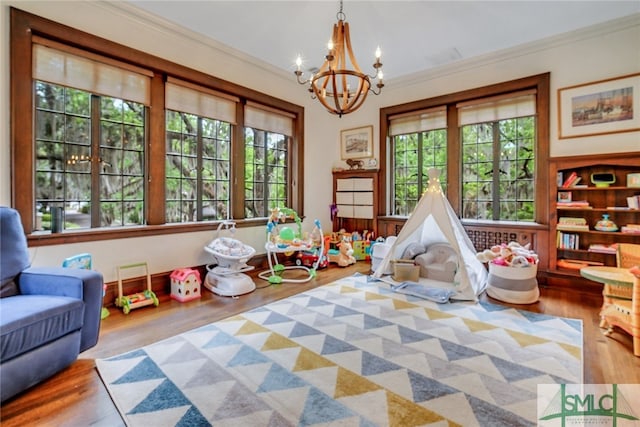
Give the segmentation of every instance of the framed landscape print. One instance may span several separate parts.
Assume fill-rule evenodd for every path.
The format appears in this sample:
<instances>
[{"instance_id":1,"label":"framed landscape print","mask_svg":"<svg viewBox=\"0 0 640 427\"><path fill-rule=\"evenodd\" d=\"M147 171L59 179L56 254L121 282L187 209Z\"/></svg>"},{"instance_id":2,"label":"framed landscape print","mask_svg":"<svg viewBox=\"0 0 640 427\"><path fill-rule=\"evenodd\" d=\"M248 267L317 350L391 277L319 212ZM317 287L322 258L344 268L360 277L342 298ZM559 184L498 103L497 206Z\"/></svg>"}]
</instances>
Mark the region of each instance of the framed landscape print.
<instances>
[{"instance_id":1,"label":"framed landscape print","mask_svg":"<svg viewBox=\"0 0 640 427\"><path fill-rule=\"evenodd\" d=\"M342 160L364 158L369 158L373 156L373 126L365 126L363 127L344 130L341 131L341 156Z\"/></svg>"},{"instance_id":2,"label":"framed landscape print","mask_svg":"<svg viewBox=\"0 0 640 427\"><path fill-rule=\"evenodd\" d=\"M559 135L560 139L634 131L640 130L640 73L605 80L562 88L558 90L558 103Z\"/></svg>"}]
</instances>

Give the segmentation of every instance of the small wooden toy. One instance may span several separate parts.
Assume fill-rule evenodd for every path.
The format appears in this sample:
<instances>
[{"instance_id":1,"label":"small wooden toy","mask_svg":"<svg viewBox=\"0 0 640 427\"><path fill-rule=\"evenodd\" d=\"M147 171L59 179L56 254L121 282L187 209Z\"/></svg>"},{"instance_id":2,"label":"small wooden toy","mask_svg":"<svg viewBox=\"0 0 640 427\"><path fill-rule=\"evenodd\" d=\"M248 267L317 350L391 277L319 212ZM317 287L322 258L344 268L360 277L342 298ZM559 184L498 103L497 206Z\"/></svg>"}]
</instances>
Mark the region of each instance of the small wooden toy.
<instances>
[{"instance_id":1,"label":"small wooden toy","mask_svg":"<svg viewBox=\"0 0 640 427\"><path fill-rule=\"evenodd\" d=\"M128 314L133 309L142 307L153 304L153 305L158 306L160 301L152 290L151 279L149 272L147 263L146 262L117 266L118 282L118 296L115 301L115 305L123 309L124 314ZM127 295L123 295L123 290L122 283L123 279L121 274L122 270L139 269L141 268L144 270L146 277L147 289L141 292Z\"/></svg>"}]
</instances>

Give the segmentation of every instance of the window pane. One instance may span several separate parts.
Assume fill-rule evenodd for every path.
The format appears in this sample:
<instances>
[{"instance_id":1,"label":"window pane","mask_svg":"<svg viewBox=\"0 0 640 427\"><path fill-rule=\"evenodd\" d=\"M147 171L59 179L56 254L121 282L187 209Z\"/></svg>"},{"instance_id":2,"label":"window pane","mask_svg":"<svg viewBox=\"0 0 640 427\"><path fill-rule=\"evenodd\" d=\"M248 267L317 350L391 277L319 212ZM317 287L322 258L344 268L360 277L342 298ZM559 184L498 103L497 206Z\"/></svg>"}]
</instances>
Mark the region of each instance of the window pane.
<instances>
[{"instance_id":1,"label":"window pane","mask_svg":"<svg viewBox=\"0 0 640 427\"><path fill-rule=\"evenodd\" d=\"M393 147L393 171L394 193L393 197L392 214L406 216L412 212L418 201L428 186L428 170L435 167L441 171L440 178L441 183L446 189L446 129L428 131L394 136L392 141Z\"/></svg>"},{"instance_id":2,"label":"window pane","mask_svg":"<svg viewBox=\"0 0 640 427\"><path fill-rule=\"evenodd\" d=\"M143 207L144 203L144 120L139 118L145 108L140 104L115 98L103 97L100 102L101 108L101 138L100 157L98 161L98 172L101 176L100 206L101 226L116 226L139 225L144 223Z\"/></svg>"},{"instance_id":3,"label":"window pane","mask_svg":"<svg viewBox=\"0 0 640 427\"><path fill-rule=\"evenodd\" d=\"M80 90L43 82L36 82L35 98L36 112L36 139L35 143L36 159L36 207L39 213L49 215L52 206L63 207L65 212L65 228L85 228L143 223L144 185L144 153L145 141L144 106L114 98L102 97ZM99 218L91 218L91 203L98 203ZM92 135L92 123L99 123L99 135ZM50 223L43 219L44 230L50 229ZM100 176L99 183L95 188L93 176ZM92 105L99 105L97 110L92 109Z\"/></svg>"},{"instance_id":4,"label":"window pane","mask_svg":"<svg viewBox=\"0 0 640 427\"><path fill-rule=\"evenodd\" d=\"M276 207L287 207L288 203L287 183L288 177L288 167L287 163L289 139L286 135L246 127L245 132L245 216L249 218L264 217L268 216L270 210Z\"/></svg>"},{"instance_id":5,"label":"window pane","mask_svg":"<svg viewBox=\"0 0 640 427\"><path fill-rule=\"evenodd\" d=\"M166 182L167 207L166 214L167 222L180 222L229 219L229 176L230 166L228 152L231 141L230 124L182 112L167 111L166 116L167 129ZM226 132L218 132L221 126Z\"/></svg>"},{"instance_id":6,"label":"window pane","mask_svg":"<svg viewBox=\"0 0 640 427\"><path fill-rule=\"evenodd\" d=\"M533 221L535 217L534 208L534 177L535 117L524 117L503 120L491 123L465 125L461 130L462 139L463 181L462 185L463 191L463 218L521 221Z\"/></svg>"}]
</instances>

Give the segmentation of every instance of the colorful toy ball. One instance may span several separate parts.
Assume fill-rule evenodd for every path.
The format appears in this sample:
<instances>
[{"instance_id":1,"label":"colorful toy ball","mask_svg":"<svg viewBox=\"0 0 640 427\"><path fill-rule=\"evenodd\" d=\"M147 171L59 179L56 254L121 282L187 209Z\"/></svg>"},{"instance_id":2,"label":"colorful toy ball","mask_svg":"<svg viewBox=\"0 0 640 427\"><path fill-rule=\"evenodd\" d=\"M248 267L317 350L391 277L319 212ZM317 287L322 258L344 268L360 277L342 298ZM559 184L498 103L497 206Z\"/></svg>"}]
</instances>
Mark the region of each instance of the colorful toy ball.
<instances>
[{"instance_id":1,"label":"colorful toy ball","mask_svg":"<svg viewBox=\"0 0 640 427\"><path fill-rule=\"evenodd\" d=\"M285 226L280 229L279 236L282 241L286 241L286 242L294 240L295 236L295 234L291 228Z\"/></svg>"}]
</instances>

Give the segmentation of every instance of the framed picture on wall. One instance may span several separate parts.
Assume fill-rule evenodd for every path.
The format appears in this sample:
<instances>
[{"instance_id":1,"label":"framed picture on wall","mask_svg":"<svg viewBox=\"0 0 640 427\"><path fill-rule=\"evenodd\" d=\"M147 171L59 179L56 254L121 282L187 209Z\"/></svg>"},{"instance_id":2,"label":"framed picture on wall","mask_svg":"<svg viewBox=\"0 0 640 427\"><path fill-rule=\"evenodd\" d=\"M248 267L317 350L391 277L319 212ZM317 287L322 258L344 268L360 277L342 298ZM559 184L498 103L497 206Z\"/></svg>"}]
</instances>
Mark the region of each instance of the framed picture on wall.
<instances>
[{"instance_id":1,"label":"framed picture on wall","mask_svg":"<svg viewBox=\"0 0 640 427\"><path fill-rule=\"evenodd\" d=\"M344 130L341 131L341 156L342 160L364 158L369 158L373 156L373 126L365 126L363 127Z\"/></svg>"},{"instance_id":2,"label":"framed picture on wall","mask_svg":"<svg viewBox=\"0 0 640 427\"><path fill-rule=\"evenodd\" d=\"M587 83L558 89L558 112L559 126L558 133L560 139L636 131L640 130L640 73Z\"/></svg>"}]
</instances>

